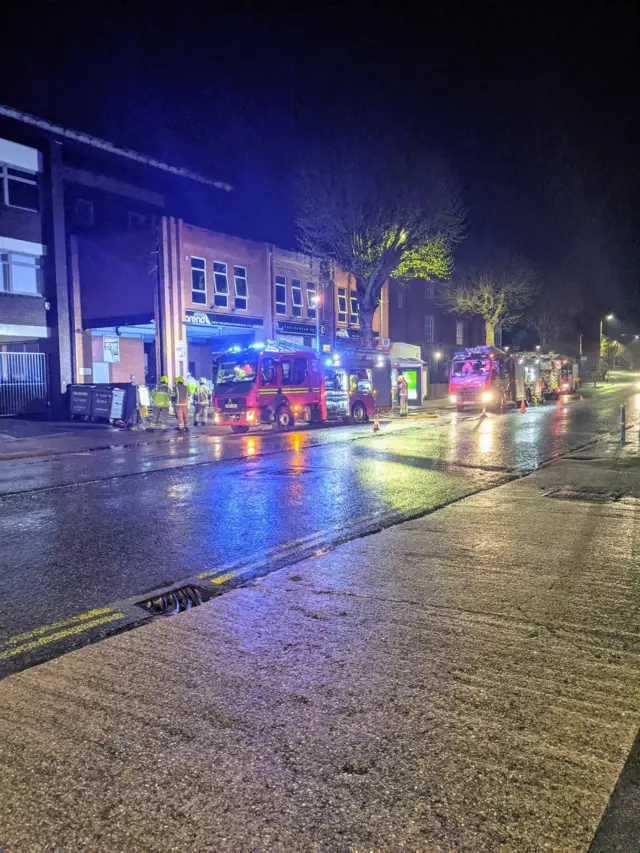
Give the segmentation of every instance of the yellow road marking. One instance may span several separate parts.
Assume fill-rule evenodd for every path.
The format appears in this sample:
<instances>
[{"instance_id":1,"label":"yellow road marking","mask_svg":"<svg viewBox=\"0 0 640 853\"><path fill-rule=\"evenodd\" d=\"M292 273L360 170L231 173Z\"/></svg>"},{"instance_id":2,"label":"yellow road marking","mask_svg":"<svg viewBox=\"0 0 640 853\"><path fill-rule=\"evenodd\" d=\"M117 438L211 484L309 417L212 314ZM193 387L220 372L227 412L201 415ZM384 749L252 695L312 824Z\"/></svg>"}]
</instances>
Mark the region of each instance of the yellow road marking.
<instances>
[{"instance_id":1,"label":"yellow road marking","mask_svg":"<svg viewBox=\"0 0 640 853\"><path fill-rule=\"evenodd\" d=\"M236 572L229 572L229 573L221 575L218 577L212 579L211 582L213 584L221 584L231 579L236 576Z\"/></svg>"},{"instance_id":2,"label":"yellow road marking","mask_svg":"<svg viewBox=\"0 0 640 853\"><path fill-rule=\"evenodd\" d=\"M91 620L101 615L113 612L113 608L107 608L95 609L68 619L59 621L12 637L8 640L8 645L15 645L24 641L75 623Z\"/></svg>"},{"instance_id":3,"label":"yellow road marking","mask_svg":"<svg viewBox=\"0 0 640 853\"><path fill-rule=\"evenodd\" d=\"M0 652L0 660L15 656L40 647L50 643L91 629L100 625L126 618L125 614L120 612L116 612L84 624L76 625L48 636L37 639L15 648Z\"/></svg>"}]
</instances>

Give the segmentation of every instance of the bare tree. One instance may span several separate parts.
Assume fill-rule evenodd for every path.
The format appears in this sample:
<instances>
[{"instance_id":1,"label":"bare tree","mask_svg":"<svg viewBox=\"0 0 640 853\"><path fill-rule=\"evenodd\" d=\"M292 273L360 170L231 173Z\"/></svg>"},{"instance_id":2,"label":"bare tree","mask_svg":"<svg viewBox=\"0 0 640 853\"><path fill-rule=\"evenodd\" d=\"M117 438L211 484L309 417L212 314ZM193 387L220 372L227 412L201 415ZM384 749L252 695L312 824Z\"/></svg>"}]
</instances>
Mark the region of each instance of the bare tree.
<instances>
[{"instance_id":1,"label":"bare tree","mask_svg":"<svg viewBox=\"0 0 640 853\"><path fill-rule=\"evenodd\" d=\"M462 314L475 314L481 316L485 323L485 339L487 344L494 345L496 324L501 323L507 329L521 319L525 310L533 301L536 291L536 276L532 269L523 261L512 254L506 254L500 258L489 261L476 270L469 270L446 284L440 291L440 300L442 305L455 313Z\"/></svg>"},{"instance_id":2,"label":"bare tree","mask_svg":"<svg viewBox=\"0 0 640 853\"><path fill-rule=\"evenodd\" d=\"M297 228L300 248L315 257L332 262L355 278L363 345L369 348L373 343L372 321L384 283L391 278L449 278L453 269L452 248L462 238L464 214L455 183L442 161L398 137L381 138L361 135L351 143L343 137L312 154L299 176Z\"/></svg>"},{"instance_id":3,"label":"bare tree","mask_svg":"<svg viewBox=\"0 0 640 853\"><path fill-rule=\"evenodd\" d=\"M525 321L536 333L543 350L561 350L571 345L571 336L574 340L573 345L577 340L576 321L582 306L581 294L576 283L559 274L544 282L537 297L525 315Z\"/></svg>"}]
</instances>

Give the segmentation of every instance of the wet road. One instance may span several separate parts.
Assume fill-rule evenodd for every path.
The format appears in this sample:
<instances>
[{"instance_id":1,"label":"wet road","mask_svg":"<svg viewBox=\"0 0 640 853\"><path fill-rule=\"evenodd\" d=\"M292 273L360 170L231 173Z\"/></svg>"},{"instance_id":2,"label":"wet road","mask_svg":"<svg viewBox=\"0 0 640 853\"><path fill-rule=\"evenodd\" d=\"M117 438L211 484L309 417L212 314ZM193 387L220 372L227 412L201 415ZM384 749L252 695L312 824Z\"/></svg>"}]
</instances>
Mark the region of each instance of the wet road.
<instances>
[{"instance_id":1,"label":"wet road","mask_svg":"<svg viewBox=\"0 0 640 853\"><path fill-rule=\"evenodd\" d=\"M55 459L0 463L0 541L0 666L17 669L112 630L120 630L145 614L121 602L198 575L225 577L245 566L276 568L350 538L422 513L529 472L546 460L586 444L617 426L620 402L628 398L628 421L636 420L640 398L634 386L596 391L589 399L481 419L448 415L440 419L388 423L380 434L373 435L370 427L350 427L289 433L197 438L173 443L66 456Z\"/></svg>"}]
</instances>

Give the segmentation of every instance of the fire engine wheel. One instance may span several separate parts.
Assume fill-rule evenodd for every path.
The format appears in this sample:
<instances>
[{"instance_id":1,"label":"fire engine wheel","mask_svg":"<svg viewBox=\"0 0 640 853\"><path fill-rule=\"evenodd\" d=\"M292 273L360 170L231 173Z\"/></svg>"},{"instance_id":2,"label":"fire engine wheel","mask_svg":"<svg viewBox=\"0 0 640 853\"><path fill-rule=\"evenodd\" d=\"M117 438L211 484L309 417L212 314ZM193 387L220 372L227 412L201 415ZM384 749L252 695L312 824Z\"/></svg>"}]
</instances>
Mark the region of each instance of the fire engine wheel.
<instances>
[{"instance_id":1,"label":"fire engine wheel","mask_svg":"<svg viewBox=\"0 0 640 853\"><path fill-rule=\"evenodd\" d=\"M359 424L365 423L369 420L366 408L361 402L356 402L352 409L352 419L354 423Z\"/></svg>"},{"instance_id":2,"label":"fire engine wheel","mask_svg":"<svg viewBox=\"0 0 640 853\"><path fill-rule=\"evenodd\" d=\"M294 422L293 414L287 405L283 405L275 412L274 424L274 428L279 431L285 431L289 429L293 426Z\"/></svg>"},{"instance_id":3,"label":"fire engine wheel","mask_svg":"<svg viewBox=\"0 0 640 853\"><path fill-rule=\"evenodd\" d=\"M231 429L234 434L244 434L249 432L250 427L246 425L231 425Z\"/></svg>"}]
</instances>

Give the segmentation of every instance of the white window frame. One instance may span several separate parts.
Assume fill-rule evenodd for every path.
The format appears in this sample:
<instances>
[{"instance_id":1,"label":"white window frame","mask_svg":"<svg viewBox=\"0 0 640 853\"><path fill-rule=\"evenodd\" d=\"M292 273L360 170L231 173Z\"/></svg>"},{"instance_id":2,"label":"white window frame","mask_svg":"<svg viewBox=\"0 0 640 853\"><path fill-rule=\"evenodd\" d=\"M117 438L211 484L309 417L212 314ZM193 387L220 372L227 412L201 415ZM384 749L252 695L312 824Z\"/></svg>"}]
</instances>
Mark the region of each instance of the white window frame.
<instances>
[{"instance_id":1,"label":"white window frame","mask_svg":"<svg viewBox=\"0 0 640 853\"><path fill-rule=\"evenodd\" d=\"M0 293L9 293L24 296L39 297L41 298L44 294L42 270L42 257L23 252L18 252L0 251ZM37 288L36 292L19 290L15 289L13 283L14 276L13 271L13 266L24 266L30 269L36 269L36 278ZM34 260L35 263L24 264L13 259L27 257Z\"/></svg>"},{"instance_id":2,"label":"white window frame","mask_svg":"<svg viewBox=\"0 0 640 853\"><path fill-rule=\"evenodd\" d=\"M16 167L9 164L0 163L0 178L2 183L3 193L3 201L5 206L15 209L19 209L37 213L41 210L40 197L40 193L38 177L38 173L20 167ZM36 208L22 206L10 203L9 192L9 181L13 181L28 184L36 187L38 199L38 203ZM34 176L32 177L19 177L15 175L9 175L9 169L17 171L26 176Z\"/></svg>"},{"instance_id":3,"label":"white window frame","mask_svg":"<svg viewBox=\"0 0 640 853\"><path fill-rule=\"evenodd\" d=\"M214 290L214 307L219 308L228 308L229 294L228 269L226 263L214 260L213 263ZM219 277L224 277L224 288L220 287ZM224 267L224 270L220 269L216 270L216 265L220 267ZM224 302L221 301L224 297Z\"/></svg>"},{"instance_id":4,"label":"white window frame","mask_svg":"<svg viewBox=\"0 0 640 853\"><path fill-rule=\"evenodd\" d=\"M307 309L307 317L310 319L316 320L316 314L318 307L315 301L317 294L316 284L312 282L307 282L306 285Z\"/></svg>"},{"instance_id":5,"label":"white window frame","mask_svg":"<svg viewBox=\"0 0 640 853\"><path fill-rule=\"evenodd\" d=\"M190 266L191 274L191 298L192 304L199 305L208 305L207 286L206 259L195 256L191 256ZM194 288L194 272L202 275L204 283L204 290ZM195 294L204 294L204 302L201 302L195 299ZM202 266L194 266L194 260L202 264Z\"/></svg>"},{"instance_id":6,"label":"white window frame","mask_svg":"<svg viewBox=\"0 0 640 853\"><path fill-rule=\"evenodd\" d=\"M300 279L291 278L291 315L298 318L303 318L303 309L304 305L303 301L302 282Z\"/></svg>"},{"instance_id":7,"label":"white window frame","mask_svg":"<svg viewBox=\"0 0 640 853\"><path fill-rule=\"evenodd\" d=\"M428 343L433 343L435 335L435 323L433 315L426 315L425 318L425 341Z\"/></svg>"},{"instance_id":8,"label":"white window frame","mask_svg":"<svg viewBox=\"0 0 640 853\"><path fill-rule=\"evenodd\" d=\"M348 307L347 300L347 287L337 287L337 294L338 305L337 316L337 322L346 326L347 322ZM341 303L341 300L344 300L342 304L344 305L343 311L340 309Z\"/></svg>"},{"instance_id":9,"label":"white window frame","mask_svg":"<svg viewBox=\"0 0 640 853\"><path fill-rule=\"evenodd\" d=\"M234 265L233 269L234 273L234 286L235 290L234 303L234 307L239 310L248 310L248 301L249 297L248 284L247 268L243 266ZM244 282L245 287L245 291L244 295L238 292L238 282ZM237 274L240 269L244 274ZM245 303L239 305L239 301Z\"/></svg>"},{"instance_id":10,"label":"white window frame","mask_svg":"<svg viewBox=\"0 0 640 853\"><path fill-rule=\"evenodd\" d=\"M433 281L425 281L425 296L427 300L433 300L435 297L435 285Z\"/></svg>"},{"instance_id":11,"label":"white window frame","mask_svg":"<svg viewBox=\"0 0 640 853\"><path fill-rule=\"evenodd\" d=\"M456 321L456 346L464 346L464 321Z\"/></svg>"},{"instance_id":12,"label":"white window frame","mask_svg":"<svg viewBox=\"0 0 640 853\"><path fill-rule=\"evenodd\" d=\"M282 316L287 316L287 278L283 275L276 275L274 280L275 314ZM278 289L281 285L284 289L285 301L283 302L277 299Z\"/></svg>"},{"instance_id":13,"label":"white window frame","mask_svg":"<svg viewBox=\"0 0 640 853\"><path fill-rule=\"evenodd\" d=\"M358 291L352 290L350 292L350 321L351 325L359 325L359 300L357 292ZM354 302L355 301L356 308L354 311Z\"/></svg>"}]
</instances>

